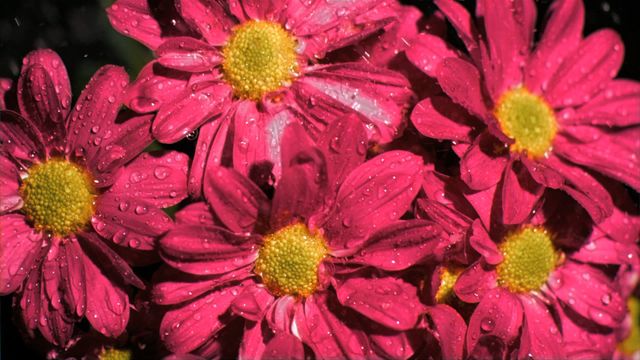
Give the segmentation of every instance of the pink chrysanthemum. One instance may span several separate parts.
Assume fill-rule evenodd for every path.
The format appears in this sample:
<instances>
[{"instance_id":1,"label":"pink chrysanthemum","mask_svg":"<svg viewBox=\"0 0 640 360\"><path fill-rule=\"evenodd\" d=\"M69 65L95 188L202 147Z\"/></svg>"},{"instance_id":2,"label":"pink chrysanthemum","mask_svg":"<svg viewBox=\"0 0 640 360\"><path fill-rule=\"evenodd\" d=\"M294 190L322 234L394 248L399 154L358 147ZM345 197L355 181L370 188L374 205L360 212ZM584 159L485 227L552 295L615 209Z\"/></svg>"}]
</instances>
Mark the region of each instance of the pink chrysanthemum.
<instances>
[{"instance_id":1,"label":"pink chrysanthemum","mask_svg":"<svg viewBox=\"0 0 640 360\"><path fill-rule=\"evenodd\" d=\"M144 286L125 260L137 261L154 250L154 240L170 228L172 221L160 208L176 204L186 196L186 177L188 157L180 153L170 152L158 155L140 154L151 141L149 115L116 119L129 79L122 68L109 65L99 69L80 96L75 106L71 107L71 90L66 70L57 54L49 50L37 50L26 56L17 87L18 103L21 114L6 110L0 112L0 296L18 292L24 321L29 330L39 329L47 340L61 346L65 346L73 333L73 324L85 316L95 329L107 336L117 336L125 329L129 316L129 301L124 285Z\"/></svg>"},{"instance_id":2,"label":"pink chrysanthemum","mask_svg":"<svg viewBox=\"0 0 640 360\"><path fill-rule=\"evenodd\" d=\"M611 266L622 274L638 267L637 237L640 230L640 218L616 207L612 217L594 226L584 210L575 203L568 202L568 195L558 191L549 193L544 206L537 208L534 216L522 224L497 226L488 232L480 219L489 215L489 207L473 206L462 195L471 193L470 189L460 181L434 173L429 173L424 184L426 198L418 200L419 217L434 220L453 236L460 236L460 253L450 257L434 288L436 301L449 301L451 295L465 303L479 304L471 313L466 338L467 355L480 358L489 357L507 358L512 356L550 359L572 357L585 352L585 339L593 335L594 343L602 333L612 334L620 325L626 314L625 300L626 296L618 281L601 269L605 265ZM610 345L590 350L598 352L597 357L611 357L613 349ZM621 192L611 189L617 199L625 199L624 188Z\"/></svg>"},{"instance_id":3,"label":"pink chrysanthemum","mask_svg":"<svg viewBox=\"0 0 640 360\"><path fill-rule=\"evenodd\" d=\"M177 227L160 240L161 257L171 266L188 274L171 271L159 274L154 291L156 301L161 304L175 304L162 321L161 336L170 350L179 353L194 352L211 357L222 345L215 339L235 319L245 319L239 357L244 358L303 358L305 344L320 358L359 358L375 356L406 358L414 351L404 331L415 327L423 308L419 301L416 287L394 272L405 269L419 262L437 258L447 243L440 238L441 229L432 222L423 220L398 220L408 209L420 186L423 164L419 157L403 151L390 151L365 162L366 134L358 119L350 118L332 123L314 147L299 126L288 127L283 138L283 174L271 199L251 181L234 170L221 167L212 168L205 179L204 194L213 215L204 203L194 204L177 214Z\"/></svg>"},{"instance_id":4,"label":"pink chrysanthemum","mask_svg":"<svg viewBox=\"0 0 640 360\"><path fill-rule=\"evenodd\" d=\"M497 186L502 208L502 222L516 225L530 214L545 188L560 189L569 194L584 207L595 221L599 222L611 214L613 206L611 197L590 171L598 172L640 190L640 125L640 83L633 81L614 78L623 60L623 44L615 32L608 29L598 31L583 39L584 8L581 0L557 0L552 6L547 25L536 46L532 48L536 11L533 0L478 1L478 28L469 13L459 4L451 0L441 0L436 3L458 33L469 52L463 53L452 48L440 38L425 33L407 52L409 59L426 73L436 79L448 97L427 98L418 104L412 114L413 124L426 136L454 141L454 151L461 157L460 175L472 190L481 191Z\"/></svg>"},{"instance_id":5,"label":"pink chrysanthemum","mask_svg":"<svg viewBox=\"0 0 640 360\"><path fill-rule=\"evenodd\" d=\"M154 50L157 58L143 69L129 94L128 106L138 112L159 111L153 125L153 134L160 142L174 143L200 127L197 149L190 175L189 192L200 196L202 180L207 168L220 165L227 148L235 169L246 175L256 166L271 162L276 178L280 176L280 146L282 133L288 123L300 122L312 138L317 138L326 126L345 113L355 112L366 125L369 140L386 143L396 137L403 126L403 114L411 94L407 80L398 73L362 63L317 64L326 53L358 42L396 20L394 10L374 0L364 0L350 3L317 1L281 0L264 2L247 0L215 1L185 0L167 1L151 6L144 0L119 0L108 9L110 21L117 30L142 42Z\"/></svg>"}]
</instances>

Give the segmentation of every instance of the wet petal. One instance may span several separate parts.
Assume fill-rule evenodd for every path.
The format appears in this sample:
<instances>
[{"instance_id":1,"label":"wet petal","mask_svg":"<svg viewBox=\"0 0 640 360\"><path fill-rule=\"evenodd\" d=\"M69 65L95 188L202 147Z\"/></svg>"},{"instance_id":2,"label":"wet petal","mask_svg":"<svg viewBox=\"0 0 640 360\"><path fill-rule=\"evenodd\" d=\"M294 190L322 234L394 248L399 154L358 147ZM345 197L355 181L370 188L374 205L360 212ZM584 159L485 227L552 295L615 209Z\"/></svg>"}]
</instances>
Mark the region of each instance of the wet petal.
<instances>
[{"instance_id":1,"label":"wet petal","mask_svg":"<svg viewBox=\"0 0 640 360\"><path fill-rule=\"evenodd\" d=\"M305 359L305 353L303 343L296 337L290 334L280 332L273 337L266 345L263 355L263 359Z\"/></svg>"},{"instance_id":2,"label":"wet petal","mask_svg":"<svg viewBox=\"0 0 640 360\"><path fill-rule=\"evenodd\" d=\"M191 37L176 37L163 42L155 51L158 58L157 62L168 68L188 72L201 72L210 71L222 61L222 56L217 49L204 42L195 39Z\"/></svg>"},{"instance_id":3,"label":"wet petal","mask_svg":"<svg viewBox=\"0 0 640 360\"><path fill-rule=\"evenodd\" d=\"M247 286L233 301L230 308L236 314L243 317L248 320L259 322L261 322L266 312L274 301L274 297L264 286L258 285L253 286Z\"/></svg>"},{"instance_id":4,"label":"wet petal","mask_svg":"<svg viewBox=\"0 0 640 360\"><path fill-rule=\"evenodd\" d=\"M504 171L509 161L507 156L496 154L496 146L499 146L497 141L486 132L477 138L474 144L469 148L460 161L460 174L462 180L473 190L484 190L498 183L503 176Z\"/></svg>"},{"instance_id":5,"label":"wet petal","mask_svg":"<svg viewBox=\"0 0 640 360\"><path fill-rule=\"evenodd\" d=\"M542 196L544 191L544 187L537 183L530 175L527 169L519 162L514 161L506 167L502 185L502 221L506 224L519 224L524 222L530 217L538 202Z\"/></svg>"},{"instance_id":6,"label":"wet petal","mask_svg":"<svg viewBox=\"0 0 640 360\"><path fill-rule=\"evenodd\" d=\"M411 121L420 133L428 137L443 140L449 140L471 142L471 133L474 129L474 121L468 113L462 108L451 101L448 97L440 96L435 96L423 100L416 105L411 115Z\"/></svg>"},{"instance_id":7,"label":"wet petal","mask_svg":"<svg viewBox=\"0 0 640 360\"><path fill-rule=\"evenodd\" d=\"M98 236L94 233L87 232L78 235L79 239L83 240L81 243L83 252L89 257L96 260L91 261L100 267L101 271L113 275L117 274L121 279L123 283L132 285L142 289L146 288L144 284L133 271L127 262L112 249Z\"/></svg>"},{"instance_id":8,"label":"wet petal","mask_svg":"<svg viewBox=\"0 0 640 360\"><path fill-rule=\"evenodd\" d=\"M559 335L559 330L548 308L538 299L532 296L521 295L519 296L524 312L524 320L520 342L518 357L523 358L530 357L544 359L555 359L566 358L564 351L561 337Z\"/></svg>"},{"instance_id":9,"label":"wet petal","mask_svg":"<svg viewBox=\"0 0 640 360\"><path fill-rule=\"evenodd\" d=\"M503 261L504 257L485 229L480 220L476 219L473 223L472 228L472 234L469 238L470 246L480 254L489 265L496 265Z\"/></svg>"},{"instance_id":10,"label":"wet petal","mask_svg":"<svg viewBox=\"0 0 640 360\"><path fill-rule=\"evenodd\" d=\"M27 222L26 218L20 214L9 214L0 216L0 252L0 295L7 295L12 293L21 287L27 275L33 266L37 265L36 261L43 255L40 250L43 243L42 234L34 230Z\"/></svg>"},{"instance_id":11,"label":"wet petal","mask_svg":"<svg viewBox=\"0 0 640 360\"><path fill-rule=\"evenodd\" d=\"M497 287L497 274L492 266L488 266L484 261L477 261L461 273L454 285L454 293L462 300L469 303L475 303L479 302L486 297L486 294Z\"/></svg>"},{"instance_id":12,"label":"wet petal","mask_svg":"<svg viewBox=\"0 0 640 360\"><path fill-rule=\"evenodd\" d=\"M107 15L111 24L118 32L136 39L150 48L155 49L162 41L162 30L147 0L119 0L106 9Z\"/></svg>"},{"instance_id":13,"label":"wet petal","mask_svg":"<svg viewBox=\"0 0 640 360\"><path fill-rule=\"evenodd\" d=\"M19 193L20 184L19 186L20 176L17 167L14 162L9 159L6 155L0 155L0 215L9 212L20 209L23 205L23 201Z\"/></svg>"},{"instance_id":14,"label":"wet petal","mask_svg":"<svg viewBox=\"0 0 640 360\"><path fill-rule=\"evenodd\" d=\"M144 113L158 110L162 105L169 104L182 93L185 91L190 74L170 69L160 66L157 61L151 61L145 66L141 70L137 78L131 85L123 102L130 108L139 113Z\"/></svg>"},{"instance_id":15,"label":"wet petal","mask_svg":"<svg viewBox=\"0 0 640 360\"><path fill-rule=\"evenodd\" d=\"M18 114L12 111L0 110L0 148L21 163L31 164L35 159L40 159L44 160L47 153L44 143L43 136L34 123Z\"/></svg>"},{"instance_id":16,"label":"wet petal","mask_svg":"<svg viewBox=\"0 0 640 360\"><path fill-rule=\"evenodd\" d=\"M222 4L214 1L192 0L179 0L175 5L181 15L185 20L189 24L200 32L209 44L219 46L225 43L235 22L232 18L226 11Z\"/></svg>"},{"instance_id":17,"label":"wet petal","mask_svg":"<svg viewBox=\"0 0 640 360\"><path fill-rule=\"evenodd\" d=\"M601 125L609 127L622 127L629 126L640 123L640 83L631 80L619 79L608 82L601 91L588 102L579 108L566 119L560 117L560 121L565 124L586 125Z\"/></svg>"},{"instance_id":18,"label":"wet petal","mask_svg":"<svg viewBox=\"0 0 640 360\"><path fill-rule=\"evenodd\" d=\"M439 341L443 359L460 359L464 358L464 345L465 335L467 328L465 321L458 312L448 305L440 304L431 307L427 307L426 312L426 316L431 319L430 323L434 325L430 330Z\"/></svg>"},{"instance_id":19,"label":"wet petal","mask_svg":"<svg viewBox=\"0 0 640 360\"><path fill-rule=\"evenodd\" d=\"M229 126L229 122L226 114L222 118L212 121L206 123L200 127L195 153L190 167L188 185L188 191L190 196L197 199L202 197L202 185L204 181L205 174L209 173L209 169L220 166L223 150L226 143Z\"/></svg>"},{"instance_id":20,"label":"wet petal","mask_svg":"<svg viewBox=\"0 0 640 360\"><path fill-rule=\"evenodd\" d=\"M437 70L437 79L444 92L456 103L466 109L472 114L481 119L488 119L488 112L483 95L480 74L474 65L462 59L456 58L446 58L440 65Z\"/></svg>"},{"instance_id":21,"label":"wet petal","mask_svg":"<svg viewBox=\"0 0 640 360\"><path fill-rule=\"evenodd\" d=\"M463 58L462 53L451 46L443 38L427 33L420 33L417 37L406 51L407 58L418 68L431 77L436 77L438 68L443 60L450 57L455 58Z\"/></svg>"}]
</instances>

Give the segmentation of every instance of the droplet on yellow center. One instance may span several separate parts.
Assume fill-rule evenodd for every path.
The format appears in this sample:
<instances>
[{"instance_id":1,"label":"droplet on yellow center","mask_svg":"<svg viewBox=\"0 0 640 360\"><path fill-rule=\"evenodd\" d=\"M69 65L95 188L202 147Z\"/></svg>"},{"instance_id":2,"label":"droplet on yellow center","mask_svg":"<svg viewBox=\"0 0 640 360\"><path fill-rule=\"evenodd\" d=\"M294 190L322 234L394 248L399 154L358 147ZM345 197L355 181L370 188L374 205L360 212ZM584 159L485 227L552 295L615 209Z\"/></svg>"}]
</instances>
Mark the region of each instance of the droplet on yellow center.
<instances>
[{"instance_id":1,"label":"droplet on yellow center","mask_svg":"<svg viewBox=\"0 0 640 360\"><path fill-rule=\"evenodd\" d=\"M263 282L272 293L277 296L290 295L305 297L313 293L318 285L318 267L327 253L327 247L321 235L311 233L304 224L293 224L265 237L264 246L259 250L259 254L255 267L255 272L261 277Z\"/></svg>"},{"instance_id":2,"label":"droplet on yellow center","mask_svg":"<svg viewBox=\"0 0 640 360\"><path fill-rule=\"evenodd\" d=\"M636 354L640 354L640 299L632 296L628 299L627 304L630 315L631 321L629 335L625 340L618 344L618 349L625 354L633 358L632 355Z\"/></svg>"},{"instance_id":3,"label":"droplet on yellow center","mask_svg":"<svg viewBox=\"0 0 640 360\"><path fill-rule=\"evenodd\" d=\"M516 87L504 93L500 98L494 110L494 114L498 121L501 128L505 135L514 140L510 151L517 152L524 152L532 158L538 158L543 156L550 150L557 131L557 123L555 115L552 109L543 98L530 92L525 87Z\"/></svg>"},{"instance_id":4,"label":"droplet on yellow center","mask_svg":"<svg viewBox=\"0 0 640 360\"><path fill-rule=\"evenodd\" d=\"M497 266L498 283L512 292L519 293L539 290L547 280L550 273L554 270L558 260L558 255L553 245L551 237L547 231L541 227L527 226L506 236L499 248L504 257L504 261Z\"/></svg>"},{"instance_id":5,"label":"droplet on yellow center","mask_svg":"<svg viewBox=\"0 0 640 360\"><path fill-rule=\"evenodd\" d=\"M55 235L64 236L76 232L87 224L94 212L94 206L95 190L93 186L91 176L81 167L71 162L61 159L52 159L44 163L37 164L29 169L27 177L23 181L19 190L24 203L23 211L27 217L33 224L36 229L49 232Z\"/></svg>"},{"instance_id":6,"label":"droplet on yellow center","mask_svg":"<svg viewBox=\"0 0 640 360\"><path fill-rule=\"evenodd\" d=\"M458 278L462 271L462 268L453 268L443 267L440 271L440 285L435 295L435 299L437 303L446 303L453 299L453 297L455 294L453 290L455 284Z\"/></svg>"},{"instance_id":7,"label":"droplet on yellow center","mask_svg":"<svg viewBox=\"0 0 640 360\"><path fill-rule=\"evenodd\" d=\"M223 50L223 67L224 79L233 87L235 97L258 100L267 93L278 89L290 83L298 70L298 66L295 40L279 23L252 20L244 23L234 28L233 32Z\"/></svg>"}]
</instances>

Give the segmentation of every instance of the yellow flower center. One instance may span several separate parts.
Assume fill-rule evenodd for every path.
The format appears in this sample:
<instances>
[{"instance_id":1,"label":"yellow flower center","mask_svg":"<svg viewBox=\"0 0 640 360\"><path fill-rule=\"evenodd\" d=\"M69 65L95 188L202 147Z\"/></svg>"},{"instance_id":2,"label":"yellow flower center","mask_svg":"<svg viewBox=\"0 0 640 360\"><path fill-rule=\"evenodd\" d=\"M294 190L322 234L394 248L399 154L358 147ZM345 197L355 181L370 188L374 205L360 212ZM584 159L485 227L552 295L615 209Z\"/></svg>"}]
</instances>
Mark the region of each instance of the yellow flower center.
<instances>
[{"instance_id":1,"label":"yellow flower center","mask_svg":"<svg viewBox=\"0 0 640 360\"><path fill-rule=\"evenodd\" d=\"M629 298L627 303L631 319L631 323L629 336L622 342L618 345L618 349L625 354L631 356L637 353L640 354L640 299L633 296Z\"/></svg>"},{"instance_id":2,"label":"yellow flower center","mask_svg":"<svg viewBox=\"0 0 640 360\"><path fill-rule=\"evenodd\" d=\"M265 242L259 252L255 267L255 271L260 277L269 290L276 296L291 295L305 297L311 294L316 290L318 283L318 267L328 251L324 239L318 234L312 234L304 224L293 224L265 237Z\"/></svg>"},{"instance_id":3,"label":"yellow flower center","mask_svg":"<svg viewBox=\"0 0 640 360\"><path fill-rule=\"evenodd\" d=\"M554 269L558 260L558 256L552 243L551 237L545 229L541 227L526 226L508 235L498 247L505 258L497 267L498 283L512 292L519 293L539 290Z\"/></svg>"},{"instance_id":4,"label":"yellow flower center","mask_svg":"<svg viewBox=\"0 0 640 360\"><path fill-rule=\"evenodd\" d=\"M500 98L494 110L494 114L497 119L504 134L515 141L510 148L512 152L525 152L529 156L535 158L542 157L550 150L557 131L557 124L555 115L552 109L542 97L533 94L523 87L516 87L504 93Z\"/></svg>"},{"instance_id":5,"label":"yellow flower center","mask_svg":"<svg viewBox=\"0 0 640 360\"><path fill-rule=\"evenodd\" d=\"M267 93L278 89L291 82L298 69L297 54L295 50L296 46L296 41L280 24L267 21L257 21L253 20L244 23L234 28L233 32L223 50L223 70L225 80L230 83L237 97L255 100L259 100Z\"/></svg>"},{"instance_id":6,"label":"yellow flower center","mask_svg":"<svg viewBox=\"0 0 640 360\"><path fill-rule=\"evenodd\" d=\"M447 303L452 300L455 295L453 289L456 282L458 278L462 271L462 268L453 268L443 267L440 271L440 285L435 295L435 299L438 304Z\"/></svg>"},{"instance_id":7,"label":"yellow flower center","mask_svg":"<svg viewBox=\"0 0 640 360\"><path fill-rule=\"evenodd\" d=\"M77 231L87 224L94 212L94 206L95 190L93 186L91 177L84 169L73 163L63 159L53 159L44 163L38 164L29 169L28 177L24 179L20 188L20 193L24 202L23 211L37 230L46 231L55 235L64 236Z\"/></svg>"},{"instance_id":8,"label":"yellow flower center","mask_svg":"<svg viewBox=\"0 0 640 360\"><path fill-rule=\"evenodd\" d=\"M132 360L132 355L131 351L126 349L104 348L98 356L99 360Z\"/></svg>"}]
</instances>

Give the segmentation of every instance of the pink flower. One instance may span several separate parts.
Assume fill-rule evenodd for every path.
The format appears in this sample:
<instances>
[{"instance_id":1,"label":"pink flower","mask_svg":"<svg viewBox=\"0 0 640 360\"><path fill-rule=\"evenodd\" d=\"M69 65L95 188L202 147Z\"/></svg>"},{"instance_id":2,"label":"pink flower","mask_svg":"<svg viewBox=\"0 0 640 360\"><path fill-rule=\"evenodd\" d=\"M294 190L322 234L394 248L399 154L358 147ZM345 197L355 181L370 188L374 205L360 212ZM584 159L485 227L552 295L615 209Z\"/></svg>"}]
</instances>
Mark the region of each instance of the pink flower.
<instances>
[{"instance_id":1,"label":"pink flower","mask_svg":"<svg viewBox=\"0 0 640 360\"><path fill-rule=\"evenodd\" d=\"M194 0L165 1L153 8L144 0L119 0L108 9L109 18L115 29L140 41L155 51L157 58L144 68L129 93L127 105L137 112L158 111L153 127L153 134L160 142L174 143L200 127L196 154L190 175L189 192L199 197L206 169L231 161L234 168L246 175L265 163L270 163L277 179L281 174L280 147L284 127L291 122L300 123L312 138L317 138L330 123L347 113L355 112L367 127L368 139L377 142L388 142L398 135L404 124L404 112L411 94L407 80L398 73L363 63L317 63L329 52L358 42L395 21L395 12L374 0L366 0L349 3L303 2L296 0L261 1L235 0L218 2Z\"/></svg>"},{"instance_id":2,"label":"pink flower","mask_svg":"<svg viewBox=\"0 0 640 360\"><path fill-rule=\"evenodd\" d=\"M560 358L576 356L586 351L584 337L593 332L593 341L604 333L613 334L626 316L625 301L627 295L617 280L613 280L602 270L602 266L609 265L619 269L620 279L630 270L637 271L638 265L637 235L640 231L640 217L628 212L628 206L617 205L611 217L595 226L584 211L577 203L568 202L567 194L557 191L549 192L544 205L536 208L535 215L524 223L513 225L495 225L489 232L480 219L491 213L482 203L491 203L492 195L471 203L467 199L472 190L460 181L434 173L427 173L424 184L425 198L418 200L418 217L436 221L453 237L459 237L459 246L453 246L446 255L448 263L445 267L454 276L440 276L434 287L436 301L444 299L442 292L448 292L464 303L478 304L470 317L466 338L466 352L471 357L509 357ZM611 347L600 346L596 357L610 357L613 351ZM620 201L628 196L611 186L610 192ZM612 342L610 338L603 337L601 341Z\"/></svg>"},{"instance_id":3,"label":"pink flower","mask_svg":"<svg viewBox=\"0 0 640 360\"><path fill-rule=\"evenodd\" d=\"M50 50L39 50L26 55L17 85L18 103L21 114L5 110L0 112L0 239L0 295L18 293L23 320L30 331L37 328L47 340L63 347L72 335L74 323L85 316L95 329L107 336L117 337L124 329L129 317L129 300L124 287L129 284L141 288L145 285L132 271L127 261L140 262L154 250L155 239L172 227L171 219L159 208L174 205L186 197L187 156L176 152L139 155L151 141L149 115L116 117L129 79L122 68L108 65L98 70L78 99L75 106L71 106L71 90L65 67L57 54Z\"/></svg>"},{"instance_id":4,"label":"pink flower","mask_svg":"<svg viewBox=\"0 0 640 360\"><path fill-rule=\"evenodd\" d=\"M358 119L351 117L331 124L318 141L318 146L312 145L299 124L288 127L283 137L283 174L271 199L250 180L235 170L219 167L210 169L205 180L204 193L207 203L196 203L177 213L177 226L160 240L161 257L175 270L166 270L158 275L154 293L157 303L175 306L163 318L160 334L169 349L177 353L195 352L209 358L223 346L215 339L239 319L245 319L239 357L244 358L302 358L305 344L320 358L370 357L375 356L406 358L414 352L405 331L415 327L423 308L419 301L416 287L404 279L399 272L419 262L438 259L446 245L441 239L441 229L428 220L398 220L408 209L419 189L423 164L419 157L403 151L390 151L365 162L366 134Z\"/></svg>"},{"instance_id":5,"label":"pink flower","mask_svg":"<svg viewBox=\"0 0 640 360\"><path fill-rule=\"evenodd\" d=\"M472 190L481 192L495 186L503 209L501 221L507 224L518 224L528 217L546 188L563 190L581 204L597 223L611 214L613 206L611 197L591 172L596 172L627 184L640 191L640 157L640 84L634 81L614 78L623 60L623 45L617 34L609 29L600 30L583 39L582 32L584 13L582 0L560 0L553 3L546 27L535 47L531 47L536 19L536 5L530 0L478 2L477 12L482 26L476 27L469 13L459 4L450 0L438 0L437 4L453 26L467 48L467 53L456 50L440 38L425 33L407 52L409 59L426 73L436 79L448 97L435 97L424 100L417 105L412 114L412 122L425 136L454 141L453 149L461 158L460 175Z\"/></svg>"},{"instance_id":6,"label":"pink flower","mask_svg":"<svg viewBox=\"0 0 640 360\"><path fill-rule=\"evenodd\" d=\"M12 81L9 79L0 78L0 110L5 110L7 107L6 102L7 102L5 98L7 94L11 89L12 85Z\"/></svg>"}]
</instances>

